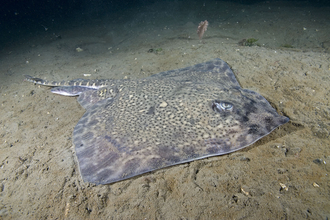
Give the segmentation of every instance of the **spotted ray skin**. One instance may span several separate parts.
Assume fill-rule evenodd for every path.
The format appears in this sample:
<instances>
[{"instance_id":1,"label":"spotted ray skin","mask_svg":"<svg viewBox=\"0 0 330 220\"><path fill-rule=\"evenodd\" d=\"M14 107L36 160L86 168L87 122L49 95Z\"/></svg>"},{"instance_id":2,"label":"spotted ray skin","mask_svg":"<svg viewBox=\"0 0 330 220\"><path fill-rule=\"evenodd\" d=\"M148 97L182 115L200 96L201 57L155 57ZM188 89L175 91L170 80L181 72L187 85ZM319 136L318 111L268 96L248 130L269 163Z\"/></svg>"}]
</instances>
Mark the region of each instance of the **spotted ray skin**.
<instances>
[{"instance_id":1,"label":"spotted ray skin","mask_svg":"<svg viewBox=\"0 0 330 220\"><path fill-rule=\"evenodd\" d=\"M279 115L263 96L253 91L241 88L229 66L223 60L215 59L210 61L185 68L158 73L150 77L138 80L99 80L100 86L92 85L95 80L88 83L94 87L84 86L80 88L82 84L86 85L88 81L84 80L57 83L27 76L27 80L41 85L60 86L53 88L53 92L64 95L79 95L78 102L87 110L74 129L73 138L80 169L80 173L84 181L99 184L106 184L122 180L154 170L203 158L231 153L248 146L268 134L277 127L287 122L289 118Z\"/></svg>"}]
</instances>

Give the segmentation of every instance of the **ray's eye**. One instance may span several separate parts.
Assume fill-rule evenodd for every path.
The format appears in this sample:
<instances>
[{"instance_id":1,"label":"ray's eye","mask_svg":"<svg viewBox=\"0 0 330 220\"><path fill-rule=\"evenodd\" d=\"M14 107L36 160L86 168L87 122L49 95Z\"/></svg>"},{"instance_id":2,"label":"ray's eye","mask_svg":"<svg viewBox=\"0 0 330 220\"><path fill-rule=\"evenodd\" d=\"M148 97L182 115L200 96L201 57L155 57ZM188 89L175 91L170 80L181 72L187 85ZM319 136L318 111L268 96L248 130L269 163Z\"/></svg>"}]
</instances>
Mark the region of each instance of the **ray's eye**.
<instances>
[{"instance_id":1,"label":"ray's eye","mask_svg":"<svg viewBox=\"0 0 330 220\"><path fill-rule=\"evenodd\" d=\"M212 109L215 111L221 112L224 111L232 111L233 107L233 105L231 103L222 101L216 101L218 100L214 101L213 101L212 105Z\"/></svg>"},{"instance_id":2,"label":"ray's eye","mask_svg":"<svg viewBox=\"0 0 330 220\"><path fill-rule=\"evenodd\" d=\"M233 106L233 105L227 102L220 102L220 107L224 110L228 111L232 110Z\"/></svg>"}]
</instances>

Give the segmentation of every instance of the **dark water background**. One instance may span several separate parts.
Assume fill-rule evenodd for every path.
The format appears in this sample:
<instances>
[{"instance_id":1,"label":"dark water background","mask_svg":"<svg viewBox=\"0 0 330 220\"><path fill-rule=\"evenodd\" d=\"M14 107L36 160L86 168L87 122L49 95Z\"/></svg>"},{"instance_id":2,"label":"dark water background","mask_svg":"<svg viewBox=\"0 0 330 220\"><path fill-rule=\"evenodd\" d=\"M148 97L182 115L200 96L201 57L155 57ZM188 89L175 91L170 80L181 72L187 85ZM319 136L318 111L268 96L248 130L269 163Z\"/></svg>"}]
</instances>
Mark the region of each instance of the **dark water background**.
<instances>
[{"instance_id":1,"label":"dark water background","mask_svg":"<svg viewBox=\"0 0 330 220\"><path fill-rule=\"evenodd\" d=\"M150 5L160 2L164 2L175 5L179 2L189 5L192 1L181 1L175 0L161 1L149 0L123 1L117 0L113 1L97 0L71 0L67 1L63 0L49 0L45 1L39 0L30 1L18 0L10 0L1 3L0 14L0 26L1 30L0 35L0 49L3 49L4 46L12 43L19 39L30 37L37 34L45 29L54 28L60 29L67 25L72 25L72 22L83 22L87 23L92 20L99 19L103 19L131 8L137 8ZM330 1L324 0L311 0L307 1L301 0L274 1L248 0L229 0L225 2L239 3L240 4L252 6L260 2L273 3L277 2L284 5L288 3L299 6L309 7L324 7L330 5ZM216 2L217 1L196 1L203 5ZM155 8L155 12L165 12L160 8ZM292 17L296 16L293 10ZM183 8L181 12L185 12ZM168 11L168 13L172 13L172 11Z\"/></svg>"}]
</instances>

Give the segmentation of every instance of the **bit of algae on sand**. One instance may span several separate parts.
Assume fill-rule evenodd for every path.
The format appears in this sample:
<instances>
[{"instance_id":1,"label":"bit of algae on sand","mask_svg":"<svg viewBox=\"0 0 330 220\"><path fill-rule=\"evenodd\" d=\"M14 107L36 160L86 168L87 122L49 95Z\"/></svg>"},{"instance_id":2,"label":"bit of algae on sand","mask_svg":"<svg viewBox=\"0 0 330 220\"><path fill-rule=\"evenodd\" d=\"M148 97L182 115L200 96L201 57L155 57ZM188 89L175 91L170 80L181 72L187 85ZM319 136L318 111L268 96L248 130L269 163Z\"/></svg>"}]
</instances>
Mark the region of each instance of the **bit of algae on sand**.
<instances>
[{"instance_id":1,"label":"bit of algae on sand","mask_svg":"<svg viewBox=\"0 0 330 220\"><path fill-rule=\"evenodd\" d=\"M258 46L260 45L254 43L258 41L258 39L253 38L249 38L247 39L243 39L237 43L241 46L252 46L256 45Z\"/></svg>"},{"instance_id":2,"label":"bit of algae on sand","mask_svg":"<svg viewBox=\"0 0 330 220\"><path fill-rule=\"evenodd\" d=\"M284 44L280 47L289 48L295 48L290 44Z\"/></svg>"}]
</instances>

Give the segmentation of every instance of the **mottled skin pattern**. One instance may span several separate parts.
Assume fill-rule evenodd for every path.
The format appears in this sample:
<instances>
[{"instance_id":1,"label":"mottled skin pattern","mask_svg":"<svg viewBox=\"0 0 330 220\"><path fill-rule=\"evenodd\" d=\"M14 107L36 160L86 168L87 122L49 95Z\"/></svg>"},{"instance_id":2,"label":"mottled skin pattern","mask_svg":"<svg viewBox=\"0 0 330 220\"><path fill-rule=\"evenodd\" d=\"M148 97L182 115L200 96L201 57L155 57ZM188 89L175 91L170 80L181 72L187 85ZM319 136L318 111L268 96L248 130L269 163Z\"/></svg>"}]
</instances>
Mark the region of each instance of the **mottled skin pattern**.
<instances>
[{"instance_id":1,"label":"mottled skin pattern","mask_svg":"<svg viewBox=\"0 0 330 220\"><path fill-rule=\"evenodd\" d=\"M79 95L78 102L87 110L74 129L73 138L81 174L84 181L100 184L106 184L125 179L154 170L173 165L208 157L225 154L244 148L266 135L279 126L285 123L290 119L278 114L262 96L252 91L241 88L228 65L220 59L215 59L208 62L181 69L159 73L147 78L139 80L97 80L92 81L83 80L57 83L27 76L27 80L39 84L51 86L61 86L53 88L52 92L64 95Z\"/></svg>"}]
</instances>

